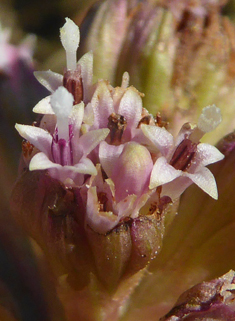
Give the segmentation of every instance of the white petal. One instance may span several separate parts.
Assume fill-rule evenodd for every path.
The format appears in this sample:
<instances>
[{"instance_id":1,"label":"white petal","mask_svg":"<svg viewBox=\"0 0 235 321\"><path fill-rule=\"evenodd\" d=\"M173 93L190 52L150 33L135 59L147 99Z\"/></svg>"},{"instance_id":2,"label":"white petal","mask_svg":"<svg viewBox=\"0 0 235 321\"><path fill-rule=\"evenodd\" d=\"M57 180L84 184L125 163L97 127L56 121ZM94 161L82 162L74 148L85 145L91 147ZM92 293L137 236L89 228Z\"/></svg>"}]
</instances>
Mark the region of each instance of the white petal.
<instances>
[{"instance_id":1,"label":"white petal","mask_svg":"<svg viewBox=\"0 0 235 321\"><path fill-rule=\"evenodd\" d=\"M200 143L197 147L197 157L200 162L201 165L206 166L206 165L214 163L223 159L224 157L224 155L215 147L209 144L204 143Z\"/></svg>"},{"instance_id":2,"label":"white petal","mask_svg":"<svg viewBox=\"0 0 235 321\"><path fill-rule=\"evenodd\" d=\"M180 176L174 180L162 186L162 191L161 195L166 195L170 197L173 201L176 199L178 199L181 194L193 183L191 179L188 177L184 176Z\"/></svg>"},{"instance_id":3,"label":"white petal","mask_svg":"<svg viewBox=\"0 0 235 321\"><path fill-rule=\"evenodd\" d=\"M87 125L92 126L94 122L94 114L93 109L91 103L88 103L86 106L86 107L84 111L84 115L83 122Z\"/></svg>"},{"instance_id":4,"label":"white petal","mask_svg":"<svg viewBox=\"0 0 235 321\"><path fill-rule=\"evenodd\" d=\"M121 100L117 113L125 117L127 121L127 128L136 128L141 118L142 110L142 100L138 91L133 87L129 87L126 91Z\"/></svg>"},{"instance_id":5,"label":"white petal","mask_svg":"<svg viewBox=\"0 0 235 321\"><path fill-rule=\"evenodd\" d=\"M73 106L71 115L70 116L70 124L74 125L73 126L73 131L75 136L78 136L75 138L79 138L79 133L83 119L84 115L84 104L82 101L81 103Z\"/></svg>"},{"instance_id":6,"label":"white petal","mask_svg":"<svg viewBox=\"0 0 235 321\"><path fill-rule=\"evenodd\" d=\"M35 70L34 75L39 82L47 89L51 92L53 92L60 86L62 86L63 78L64 77L60 74L53 72L50 70L46 71L36 71Z\"/></svg>"},{"instance_id":7,"label":"white petal","mask_svg":"<svg viewBox=\"0 0 235 321\"><path fill-rule=\"evenodd\" d=\"M177 170L172 166L168 164L166 159L165 157L161 157L159 158L158 158L153 167L153 169L151 175L149 188L152 189L156 187L167 183L172 181L176 178L182 175L182 171L178 170Z\"/></svg>"},{"instance_id":8,"label":"white petal","mask_svg":"<svg viewBox=\"0 0 235 321\"><path fill-rule=\"evenodd\" d=\"M87 156L98 144L106 138L109 133L109 129L105 128L104 129L100 129L88 132L81 136L78 143L77 150L82 150L83 154L83 156ZM74 152L75 154L76 152L76 146Z\"/></svg>"},{"instance_id":9,"label":"white petal","mask_svg":"<svg viewBox=\"0 0 235 321\"><path fill-rule=\"evenodd\" d=\"M51 106L50 102L51 96L47 96L37 103L33 109L33 112L40 114L54 114L54 112Z\"/></svg>"},{"instance_id":10,"label":"white petal","mask_svg":"<svg viewBox=\"0 0 235 321\"><path fill-rule=\"evenodd\" d=\"M107 128L108 121L108 117L114 112L113 104L113 100L112 98L109 90L106 83L104 81L100 81L92 97L91 104L93 109L94 117L94 122L93 127L94 129L103 128Z\"/></svg>"},{"instance_id":11,"label":"white petal","mask_svg":"<svg viewBox=\"0 0 235 321\"><path fill-rule=\"evenodd\" d=\"M49 158L42 152L38 153L37 153L32 159L30 163L29 168L30 171L37 170L43 170L51 168L62 168L62 166L58 164L56 164L49 160Z\"/></svg>"},{"instance_id":12,"label":"white petal","mask_svg":"<svg viewBox=\"0 0 235 321\"><path fill-rule=\"evenodd\" d=\"M23 138L27 140L42 152L49 156L50 154L51 156L51 151L52 137L48 132L41 128L27 125L16 124L15 127L19 133Z\"/></svg>"},{"instance_id":13,"label":"white petal","mask_svg":"<svg viewBox=\"0 0 235 321\"><path fill-rule=\"evenodd\" d=\"M82 158L79 163L73 166L74 171L80 173L92 175L96 175L97 173L97 172L96 168L91 160L87 158ZM67 167L72 167L70 166L64 166Z\"/></svg>"},{"instance_id":14,"label":"white petal","mask_svg":"<svg viewBox=\"0 0 235 321\"><path fill-rule=\"evenodd\" d=\"M218 194L217 187L215 179L213 175L209 169L205 167L203 167L198 171L193 174L189 174L191 173L184 172L184 175L188 177L196 184L205 192L213 198L217 200L218 198Z\"/></svg>"},{"instance_id":15,"label":"white petal","mask_svg":"<svg viewBox=\"0 0 235 321\"><path fill-rule=\"evenodd\" d=\"M117 204L115 207L115 209L118 214L119 219L121 219L125 217L131 216L133 218L132 214L133 214L134 205L137 198L137 196L132 194L133 195L129 195L124 199L117 203Z\"/></svg>"},{"instance_id":16,"label":"white petal","mask_svg":"<svg viewBox=\"0 0 235 321\"><path fill-rule=\"evenodd\" d=\"M102 166L108 177L111 177L112 175L113 170L115 166L116 162L118 158L122 152L124 147L124 144L118 145L120 146L110 145L104 141L100 143L99 150L99 154L100 162Z\"/></svg>"},{"instance_id":17,"label":"white petal","mask_svg":"<svg viewBox=\"0 0 235 321\"><path fill-rule=\"evenodd\" d=\"M104 234L110 230L115 226L116 226L119 220L118 216L113 213L112 211L104 212L99 212L99 207L96 189L96 187L92 187L88 189L87 197L86 220L88 225L94 230L99 233Z\"/></svg>"},{"instance_id":18,"label":"white petal","mask_svg":"<svg viewBox=\"0 0 235 321\"><path fill-rule=\"evenodd\" d=\"M151 141L153 142L153 143L156 147L162 154L164 156L166 156L169 152L173 146L174 142L173 141L173 136L163 127L154 126L142 124L141 127L141 129L146 137Z\"/></svg>"},{"instance_id":19,"label":"white petal","mask_svg":"<svg viewBox=\"0 0 235 321\"><path fill-rule=\"evenodd\" d=\"M82 56L78 62L78 63L81 67L81 71L83 86L83 99L86 104L89 100L91 93L91 88L93 77L93 55L92 51L90 51Z\"/></svg>"}]
</instances>

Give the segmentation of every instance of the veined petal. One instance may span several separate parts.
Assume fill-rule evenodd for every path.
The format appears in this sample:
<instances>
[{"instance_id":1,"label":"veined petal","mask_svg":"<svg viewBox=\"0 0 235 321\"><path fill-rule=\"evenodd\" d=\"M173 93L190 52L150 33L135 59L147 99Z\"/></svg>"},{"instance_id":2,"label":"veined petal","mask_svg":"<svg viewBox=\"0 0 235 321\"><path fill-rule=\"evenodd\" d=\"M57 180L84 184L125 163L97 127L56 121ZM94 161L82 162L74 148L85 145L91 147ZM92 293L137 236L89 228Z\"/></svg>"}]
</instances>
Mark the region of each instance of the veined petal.
<instances>
[{"instance_id":1,"label":"veined petal","mask_svg":"<svg viewBox=\"0 0 235 321\"><path fill-rule=\"evenodd\" d=\"M172 181L176 178L182 175L182 171L178 170L177 170L172 166L168 164L166 159L165 157L162 157L158 158L153 167L150 180L149 188L152 189L156 187L167 183Z\"/></svg>"},{"instance_id":2,"label":"veined petal","mask_svg":"<svg viewBox=\"0 0 235 321\"><path fill-rule=\"evenodd\" d=\"M46 71L36 71L35 70L34 75L39 82L47 89L51 92L54 92L58 87L62 85L63 80L63 76L60 74L53 72L50 70Z\"/></svg>"},{"instance_id":3,"label":"veined petal","mask_svg":"<svg viewBox=\"0 0 235 321\"><path fill-rule=\"evenodd\" d=\"M199 158L200 162L201 165L206 166L206 165L214 163L223 159L224 157L224 155L215 147L209 144L204 143L200 143L197 147L197 158Z\"/></svg>"},{"instance_id":4,"label":"veined petal","mask_svg":"<svg viewBox=\"0 0 235 321\"><path fill-rule=\"evenodd\" d=\"M83 99L85 103L88 102L91 92L91 88L93 77L93 52L91 51L82 56L78 62L78 63L81 67L81 71L83 86Z\"/></svg>"},{"instance_id":5,"label":"veined petal","mask_svg":"<svg viewBox=\"0 0 235 321\"><path fill-rule=\"evenodd\" d=\"M27 125L16 124L15 127L16 129L23 138L27 140L42 152L49 156L51 155L51 151L52 137L48 132L41 128Z\"/></svg>"},{"instance_id":6,"label":"veined petal","mask_svg":"<svg viewBox=\"0 0 235 321\"><path fill-rule=\"evenodd\" d=\"M141 118L142 110L142 100L139 93L138 92L134 87L129 87L123 96L120 102L120 104L117 113L125 117L127 121L127 128L136 128Z\"/></svg>"},{"instance_id":7,"label":"veined petal","mask_svg":"<svg viewBox=\"0 0 235 321\"><path fill-rule=\"evenodd\" d=\"M100 129L88 132L83 135L79 138L79 142L75 148L75 145L73 151L74 153L74 162L77 162L79 159L79 157L86 156L103 140L106 138L109 133L109 129L105 128L104 129Z\"/></svg>"},{"instance_id":8,"label":"veined petal","mask_svg":"<svg viewBox=\"0 0 235 321\"><path fill-rule=\"evenodd\" d=\"M139 196L146 192L148 189L150 177L153 167L153 162L149 151L143 146L134 142L130 142L125 144L123 150L116 163L112 172L111 178L114 182L116 191L115 195L117 202L121 201L123 199L128 195L134 194Z\"/></svg>"},{"instance_id":9,"label":"veined petal","mask_svg":"<svg viewBox=\"0 0 235 321\"><path fill-rule=\"evenodd\" d=\"M110 145L104 141L100 143L99 150L99 154L100 162L104 170L108 176L109 177L111 177L113 170L118 159L123 150L124 146L124 144L118 145L119 146L111 145Z\"/></svg>"},{"instance_id":10,"label":"veined petal","mask_svg":"<svg viewBox=\"0 0 235 321\"><path fill-rule=\"evenodd\" d=\"M73 127L73 131L75 139L79 138L79 133L83 119L84 115L84 104L82 101L81 103L73 106L72 111L70 117L70 125L71 123Z\"/></svg>"},{"instance_id":11,"label":"veined petal","mask_svg":"<svg viewBox=\"0 0 235 321\"><path fill-rule=\"evenodd\" d=\"M30 163L29 168L30 171L37 170L43 170L51 168L56 168L58 169L63 167L59 164L54 163L51 161L49 159L45 153L41 152L39 153L37 153L32 159Z\"/></svg>"},{"instance_id":12,"label":"veined petal","mask_svg":"<svg viewBox=\"0 0 235 321\"><path fill-rule=\"evenodd\" d=\"M91 102L94 114L94 120L93 127L94 129L103 128L107 128L108 121L108 117L114 112L113 103L113 101L109 90L106 83L104 81L100 81L92 98Z\"/></svg>"},{"instance_id":13,"label":"veined petal","mask_svg":"<svg viewBox=\"0 0 235 321\"><path fill-rule=\"evenodd\" d=\"M173 137L163 126L162 128L157 126L148 125L142 124L141 127L141 129L146 137L151 141L153 142L153 143L156 147L162 154L164 156L166 156L174 144Z\"/></svg>"},{"instance_id":14,"label":"veined petal","mask_svg":"<svg viewBox=\"0 0 235 321\"><path fill-rule=\"evenodd\" d=\"M170 182L163 185L162 188L162 195L166 195L170 197L173 201L179 198L180 195L191 185L192 185L192 181L189 177L185 176L181 176L179 177L178 177L174 180Z\"/></svg>"},{"instance_id":15,"label":"veined petal","mask_svg":"<svg viewBox=\"0 0 235 321\"><path fill-rule=\"evenodd\" d=\"M51 96L48 96L44 98L37 103L33 109L33 112L40 114L54 114L54 112L51 106L50 100L51 98Z\"/></svg>"},{"instance_id":16,"label":"veined petal","mask_svg":"<svg viewBox=\"0 0 235 321\"><path fill-rule=\"evenodd\" d=\"M209 169L205 167L201 167L200 170L199 170L193 174L192 174L185 172L184 171L184 175L188 177L205 192L213 198L217 200L218 198L218 194L217 187L215 179L213 175Z\"/></svg>"},{"instance_id":17,"label":"veined petal","mask_svg":"<svg viewBox=\"0 0 235 321\"><path fill-rule=\"evenodd\" d=\"M116 204L115 208L118 214L118 216L119 220L129 216L132 217L133 209L135 202L137 198L137 196L132 194L133 195L128 195L127 197Z\"/></svg>"},{"instance_id":18,"label":"veined petal","mask_svg":"<svg viewBox=\"0 0 235 321\"><path fill-rule=\"evenodd\" d=\"M67 167L71 167L73 168L75 172L84 173L82 174L96 175L97 173L97 172L96 168L91 160L87 158L84 158L80 160L78 164L76 164L73 166L64 166Z\"/></svg>"},{"instance_id":19,"label":"veined petal","mask_svg":"<svg viewBox=\"0 0 235 321\"><path fill-rule=\"evenodd\" d=\"M88 103L86 106L86 107L84 111L84 116L83 121L86 125L91 126L93 125L94 121L94 114L93 109L91 103Z\"/></svg>"}]
</instances>

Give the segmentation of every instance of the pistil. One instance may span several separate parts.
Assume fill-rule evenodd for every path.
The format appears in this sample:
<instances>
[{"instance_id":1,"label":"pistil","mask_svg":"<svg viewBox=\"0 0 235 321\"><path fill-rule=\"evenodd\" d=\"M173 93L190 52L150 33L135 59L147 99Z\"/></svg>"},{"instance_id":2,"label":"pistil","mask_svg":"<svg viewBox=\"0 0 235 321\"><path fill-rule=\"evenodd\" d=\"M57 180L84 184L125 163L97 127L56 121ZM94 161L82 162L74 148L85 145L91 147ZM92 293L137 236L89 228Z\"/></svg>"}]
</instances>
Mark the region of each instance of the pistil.
<instances>
[{"instance_id":1,"label":"pistil","mask_svg":"<svg viewBox=\"0 0 235 321\"><path fill-rule=\"evenodd\" d=\"M66 17L66 22L64 25L60 30L60 36L62 44L66 52L67 70L75 70L76 68L77 61L76 57L77 49L79 45L80 39L80 34L78 26L70 19Z\"/></svg>"}]
</instances>

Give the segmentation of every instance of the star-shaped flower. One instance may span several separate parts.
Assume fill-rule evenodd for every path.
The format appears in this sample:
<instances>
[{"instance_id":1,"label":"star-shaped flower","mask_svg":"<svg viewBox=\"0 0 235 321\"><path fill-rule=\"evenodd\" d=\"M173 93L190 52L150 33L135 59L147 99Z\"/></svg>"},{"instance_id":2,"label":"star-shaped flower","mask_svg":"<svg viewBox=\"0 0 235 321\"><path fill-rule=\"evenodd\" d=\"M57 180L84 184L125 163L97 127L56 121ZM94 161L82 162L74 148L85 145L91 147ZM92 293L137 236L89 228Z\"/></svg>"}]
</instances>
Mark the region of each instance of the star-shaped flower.
<instances>
[{"instance_id":1,"label":"star-shaped flower","mask_svg":"<svg viewBox=\"0 0 235 321\"><path fill-rule=\"evenodd\" d=\"M224 156L218 149L211 145L199 142L199 139L207 132L211 131L217 127L221 121L220 109L213 105L204 108L198 122L198 126L193 128L190 124L185 124L179 134L175 142L172 135L164 129L155 126L141 125L141 128L144 134L155 146L156 150L160 150L162 156L157 159L154 165L150 181L150 188L154 188L163 184L163 193L175 199L181 195L186 188L194 182L197 185L214 199L218 199L218 194L215 180L213 175L206 166L223 159Z\"/></svg>"},{"instance_id":2,"label":"star-shaped flower","mask_svg":"<svg viewBox=\"0 0 235 321\"><path fill-rule=\"evenodd\" d=\"M86 156L108 135L109 131L108 129L101 129L89 132L80 136L80 130L84 113L84 104L82 103L73 106L73 97L64 87L60 87L51 95L51 106L57 118L57 124L52 136L47 130L46 130L39 127L17 124L16 127L21 136L27 140L37 148L40 152L35 155L32 159L29 166L29 170L40 170L49 169L51 176L57 178L63 182L64 182L68 179L72 184L75 180L78 185L83 184L83 178L84 174L88 174L93 175L97 173L94 165L91 160Z\"/></svg>"}]
</instances>

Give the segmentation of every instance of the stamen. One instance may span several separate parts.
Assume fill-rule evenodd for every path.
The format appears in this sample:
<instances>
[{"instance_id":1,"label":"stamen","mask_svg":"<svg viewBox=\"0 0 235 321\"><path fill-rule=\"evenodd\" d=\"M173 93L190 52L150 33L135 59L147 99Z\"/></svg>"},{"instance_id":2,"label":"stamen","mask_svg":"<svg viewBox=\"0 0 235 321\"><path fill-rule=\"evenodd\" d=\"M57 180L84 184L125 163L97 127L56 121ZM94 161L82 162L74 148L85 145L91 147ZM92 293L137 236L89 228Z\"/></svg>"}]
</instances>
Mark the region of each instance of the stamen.
<instances>
[{"instance_id":1,"label":"stamen","mask_svg":"<svg viewBox=\"0 0 235 321\"><path fill-rule=\"evenodd\" d=\"M63 139L68 140L69 136L69 128L68 119L71 113L73 105L73 101L74 99L71 93L68 92L65 88L61 86L52 94L51 99L51 105L54 112L57 118L58 138L59 139Z\"/></svg>"},{"instance_id":2,"label":"stamen","mask_svg":"<svg viewBox=\"0 0 235 321\"><path fill-rule=\"evenodd\" d=\"M73 71L67 70L64 75L63 80L63 86L73 95L74 99L74 104L79 104L83 99L83 86L81 74L81 68L79 64L76 69L76 70Z\"/></svg>"},{"instance_id":3,"label":"stamen","mask_svg":"<svg viewBox=\"0 0 235 321\"><path fill-rule=\"evenodd\" d=\"M197 150L197 144L188 139L184 139L177 147L169 163L171 165L176 169L179 170L186 171L190 166Z\"/></svg>"},{"instance_id":4,"label":"stamen","mask_svg":"<svg viewBox=\"0 0 235 321\"><path fill-rule=\"evenodd\" d=\"M80 39L80 34L78 26L70 19L66 17L66 22L64 25L60 30L60 36L62 44L66 52L67 69L70 70L75 70L76 68L76 61L77 63L76 55L77 49L79 45Z\"/></svg>"},{"instance_id":5,"label":"stamen","mask_svg":"<svg viewBox=\"0 0 235 321\"><path fill-rule=\"evenodd\" d=\"M107 193L101 192L100 192L97 194L98 198L99 210L100 212L104 212L107 211L107 206L108 198L106 194Z\"/></svg>"},{"instance_id":6,"label":"stamen","mask_svg":"<svg viewBox=\"0 0 235 321\"><path fill-rule=\"evenodd\" d=\"M110 142L113 144L117 144L121 142L122 136L124 131L126 127L126 120L124 116L114 113L113 113L109 116L108 121L108 126L107 126L110 130Z\"/></svg>"},{"instance_id":7,"label":"stamen","mask_svg":"<svg viewBox=\"0 0 235 321\"><path fill-rule=\"evenodd\" d=\"M147 116L142 117L138 124L137 128L140 128L141 124L144 124L149 125L151 120L151 116L149 115L145 115Z\"/></svg>"}]
</instances>

